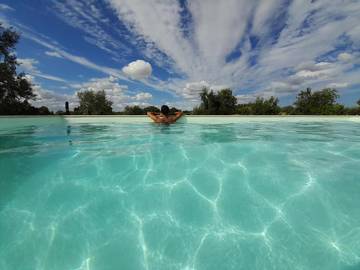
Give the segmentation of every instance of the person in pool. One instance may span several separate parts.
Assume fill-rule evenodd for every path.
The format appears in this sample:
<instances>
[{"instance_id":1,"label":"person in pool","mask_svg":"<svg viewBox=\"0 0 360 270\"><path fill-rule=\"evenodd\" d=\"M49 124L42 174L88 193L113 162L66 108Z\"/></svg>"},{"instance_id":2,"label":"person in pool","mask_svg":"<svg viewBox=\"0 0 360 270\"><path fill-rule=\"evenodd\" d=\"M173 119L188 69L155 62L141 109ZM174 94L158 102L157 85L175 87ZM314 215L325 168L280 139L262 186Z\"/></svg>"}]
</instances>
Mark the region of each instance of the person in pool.
<instances>
[{"instance_id":1,"label":"person in pool","mask_svg":"<svg viewBox=\"0 0 360 270\"><path fill-rule=\"evenodd\" d=\"M175 111L175 115L170 115L170 110L168 106L167 105L163 105L161 108L161 110L160 114L158 114L154 112L148 112L147 115L156 123L171 124L176 122L183 114L184 113L180 111L176 112Z\"/></svg>"}]
</instances>

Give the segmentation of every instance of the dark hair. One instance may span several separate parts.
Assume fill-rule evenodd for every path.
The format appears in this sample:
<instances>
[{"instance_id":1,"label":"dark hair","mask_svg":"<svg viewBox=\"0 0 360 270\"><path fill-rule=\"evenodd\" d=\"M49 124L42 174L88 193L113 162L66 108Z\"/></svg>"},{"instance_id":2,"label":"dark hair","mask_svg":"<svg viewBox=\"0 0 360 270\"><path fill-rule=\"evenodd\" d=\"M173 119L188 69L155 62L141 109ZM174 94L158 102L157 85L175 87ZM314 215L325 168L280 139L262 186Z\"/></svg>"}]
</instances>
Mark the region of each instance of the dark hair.
<instances>
[{"instance_id":1,"label":"dark hair","mask_svg":"<svg viewBox=\"0 0 360 270\"><path fill-rule=\"evenodd\" d=\"M163 105L161 108L161 113L167 116L170 112L170 110L168 106L167 105Z\"/></svg>"}]
</instances>

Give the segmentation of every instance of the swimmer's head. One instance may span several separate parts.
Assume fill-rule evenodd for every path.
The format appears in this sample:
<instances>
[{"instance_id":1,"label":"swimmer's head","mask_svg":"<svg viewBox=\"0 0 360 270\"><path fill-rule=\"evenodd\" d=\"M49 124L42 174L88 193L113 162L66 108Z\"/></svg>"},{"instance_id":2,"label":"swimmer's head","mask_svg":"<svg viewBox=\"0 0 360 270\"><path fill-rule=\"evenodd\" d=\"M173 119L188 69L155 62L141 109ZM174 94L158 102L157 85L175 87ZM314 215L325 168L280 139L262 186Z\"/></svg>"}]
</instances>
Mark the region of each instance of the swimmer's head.
<instances>
[{"instance_id":1,"label":"swimmer's head","mask_svg":"<svg viewBox=\"0 0 360 270\"><path fill-rule=\"evenodd\" d=\"M169 115L170 111L169 107L167 105L163 105L161 108L161 113L165 115L165 116Z\"/></svg>"}]
</instances>

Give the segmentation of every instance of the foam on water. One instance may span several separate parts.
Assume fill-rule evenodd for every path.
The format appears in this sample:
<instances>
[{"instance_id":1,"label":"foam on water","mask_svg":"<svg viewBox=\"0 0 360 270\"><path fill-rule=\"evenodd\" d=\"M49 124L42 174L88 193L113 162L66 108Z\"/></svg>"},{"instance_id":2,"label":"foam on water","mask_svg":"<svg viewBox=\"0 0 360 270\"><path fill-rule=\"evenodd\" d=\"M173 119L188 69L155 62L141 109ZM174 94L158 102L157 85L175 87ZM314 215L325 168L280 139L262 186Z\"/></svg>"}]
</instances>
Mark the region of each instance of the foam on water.
<instances>
[{"instance_id":1,"label":"foam on water","mask_svg":"<svg viewBox=\"0 0 360 270\"><path fill-rule=\"evenodd\" d=\"M355 118L229 118L189 118L173 126L161 126L147 122L142 118L134 118L133 124L118 118L68 118L8 119L2 118L0 124L0 269L79 269L199 269L360 269L360 121Z\"/></svg>"}]
</instances>

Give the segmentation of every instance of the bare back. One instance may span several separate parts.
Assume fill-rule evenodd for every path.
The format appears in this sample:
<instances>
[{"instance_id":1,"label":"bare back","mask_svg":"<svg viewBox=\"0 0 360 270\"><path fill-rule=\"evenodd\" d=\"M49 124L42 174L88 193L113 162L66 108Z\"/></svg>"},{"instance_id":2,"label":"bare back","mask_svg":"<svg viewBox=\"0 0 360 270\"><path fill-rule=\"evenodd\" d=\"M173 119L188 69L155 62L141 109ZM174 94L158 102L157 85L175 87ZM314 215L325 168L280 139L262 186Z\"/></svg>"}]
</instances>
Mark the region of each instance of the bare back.
<instances>
[{"instance_id":1,"label":"bare back","mask_svg":"<svg viewBox=\"0 0 360 270\"><path fill-rule=\"evenodd\" d=\"M174 123L181 117L183 113L181 112L176 112L175 115L165 115L161 113L159 114L158 115L152 112L148 112L147 114L155 123L170 124Z\"/></svg>"}]
</instances>

